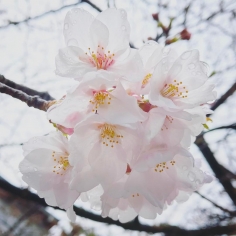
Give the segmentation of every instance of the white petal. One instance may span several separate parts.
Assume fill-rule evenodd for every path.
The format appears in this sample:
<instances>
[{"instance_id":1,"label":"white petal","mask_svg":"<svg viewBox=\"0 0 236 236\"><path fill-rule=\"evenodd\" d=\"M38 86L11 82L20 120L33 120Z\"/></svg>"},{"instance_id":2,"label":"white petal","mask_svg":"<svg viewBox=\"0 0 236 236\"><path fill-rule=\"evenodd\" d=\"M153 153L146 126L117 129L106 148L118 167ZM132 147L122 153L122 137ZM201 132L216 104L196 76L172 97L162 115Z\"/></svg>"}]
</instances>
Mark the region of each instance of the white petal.
<instances>
[{"instance_id":1,"label":"white petal","mask_svg":"<svg viewBox=\"0 0 236 236\"><path fill-rule=\"evenodd\" d=\"M120 9L112 9L110 8L100 13L96 18L96 19L101 21L102 23L106 25L109 31L109 43L107 48L115 53L120 50L125 49L129 47L129 41L130 27L128 22L126 13L124 10Z\"/></svg>"},{"instance_id":2,"label":"white petal","mask_svg":"<svg viewBox=\"0 0 236 236\"><path fill-rule=\"evenodd\" d=\"M143 64L140 56L138 53L138 51L134 49L130 49L130 51L128 57L124 59L120 59L116 61L115 62L112 66L108 68L108 72L109 71L119 74L120 79L125 80L127 80L131 82L137 82L142 81L142 80L144 76Z\"/></svg>"},{"instance_id":3,"label":"white petal","mask_svg":"<svg viewBox=\"0 0 236 236\"><path fill-rule=\"evenodd\" d=\"M78 45L77 46L83 49L87 49L88 48L91 41L91 39L89 33L90 27L93 21L94 21L94 17L88 12L82 9L76 8L73 9L67 13L64 24L64 32L65 40L67 45L71 43L69 42L76 41Z\"/></svg>"},{"instance_id":4,"label":"white petal","mask_svg":"<svg viewBox=\"0 0 236 236\"><path fill-rule=\"evenodd\" d=\"M72 223L75 223L76 219L76 215L73 209L73 205L69 208L68 208L66 212L67 212L67 215L69 219L70 219Z\"/></svg>"},{"instance_id":5,"label":"white petal","mask_svg":"<svg viewBox=\"0 0 236 236\"><path fill-rule=\"evenodd\" d=\"M65 77L69 77L74 78L78 80L81 80L83 76L84 75L89 72L97 70L95 69L97 68L93 66L93 64L88 62L88 60L84 57L85 53L83 50L73 45L59 50L59 54L56 57L56 74Z\"/></svg>"}]
</instances>

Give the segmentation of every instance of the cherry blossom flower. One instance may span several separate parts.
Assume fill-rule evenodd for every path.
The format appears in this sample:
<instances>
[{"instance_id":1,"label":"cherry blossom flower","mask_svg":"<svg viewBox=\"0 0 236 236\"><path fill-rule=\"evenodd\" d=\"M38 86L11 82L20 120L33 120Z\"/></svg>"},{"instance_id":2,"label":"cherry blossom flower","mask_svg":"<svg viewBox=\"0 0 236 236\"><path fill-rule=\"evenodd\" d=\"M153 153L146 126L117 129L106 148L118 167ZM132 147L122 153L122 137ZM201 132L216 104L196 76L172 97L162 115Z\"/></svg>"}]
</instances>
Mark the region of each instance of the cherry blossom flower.
<instances>
[{"instance_id":1,"label":"cherry blossom flower","mask_svg":"<svg viewBox=\"0 0 236 236\"><path fill-rule=\"evenodd\" d=\"M56 58L56 74L66 77L72 77L78 80L82 80L83 75L92 71L102 70L104 72L112 72L121 77L130 81L137 81L141 79L142 63L138 51L130 48L129 45L129 40L130 28L125 11L116 9L108 9L102 12L95 18L88 12L82 9L76 8L68 12L65 19L64 26L64 34L67 47L60 50L58 55Z\"/></svg>"},{"instance_id":2,"label":"cherry blossom flower","mask_svg":"<svg viewBox=\"0 0 236 236\"><path fill-rule=\"evenodd\" d=\"M23 174L22 179L31 187L37 190L39 196L45 199L46 203L52 206L58 206L63 209L67 210L67 214L69 218L73 221L75 221L75 214L73 211L73 204L80 194L76 191L69 189L69 184L71 180L72 167L71 166L68 159L69 153L68 140L59 132L53 132L48 135L41 137L36 137L29 140L23 147L25 157L19 166L21 173Z\"/></svg>"},{"instance_id":3,"label":"cherry blossom flower","mask_svg":"<svg viewBox=\"0 0 236 236\"><path fill-rule=\"evenodd\" d=\"M95 18L89 13L81 9L75 8L67 14L64 25L64 34L67 47L60 50L56 58L57 74L66 77L72 77L78 80L78 85L69 90L66 95L58 101L53 101L47 112L48 119L60 132L53 132L46 136L33 138L23 146L25 159L20 164L20 170L23 175L23 180L31 187L37 190L38 194L50 205L65 209L70 219L75 220L73 204L80 195L82 201L89 202L93 210L101 210L103 217L110 217L123 223L131 220L138 216L148 219L153 219L175 201L180 202L186 201L193 191L197 190L205 183L211 182L212 178L201 170L198 161L194 161L189 149L195 138L201 132L206 121L206 115L211 112L201 105L215 99L214 85L208 80L205 64L199 60L198 50L186 51L179 58L173 49L163 47L153 41L149 41L139 50L131 49L129 45L130 27L124 10L109 9L101 13Z\"/></svg>"},{"instance_id":4,"label":"cherry blossom flower","mask_svg":"<svg viewBox=\"0 0 236 236\"><path fill-rule=\"evenodd\" d=\"M212 181L212 178L207 174L200 170L195 164L193 158L179 155L176 155L172 161L157 163L154 165L149 170L140 172L134 169L127 175L112 185L105 191L101 198L102 200L102 216L109 216L115 220L119 219L123 223L131 220L138 215L148 219L155 219L157 214L161 214L163 210L174 201L183 202L187 200L189 195L194 191L198 190L204 183L208 183Z\"/></svg>"},{"instance_id":5,"label":"cherry blossom flower","mask_svg":"<svg viewBox=\"0 0 236 236\"><path fill-rule=\"evenodd\" d=\"M113 122L122 124L133 123L140 121L144 121L148 116L138 106L136 98L128 95L124 89L119 81L113 81L114 76L98 72L96 73L91 73L85 77L86 81L80 83L78 87L68 93L65 98L61 102L50 107L48 111L48 119L55 123L62 125L68 128L74 128L76 124L84 119L89 115L95 113L100 115Z\"/></svg>"},{"instance_id":6,"label":"cherry blossom flower","mask_svg":"<svg viewBox=\"0 0 236 236\"><path fill-rule=\"evenodd\" d=\"M122 177L126 172L127 166L131 161L132 158L138 156L139 151L141 148L144 141L143 131L139 123L134 124L122 125L118 123L112 123L95 113L85 120L79 123L75 128L70 140L71 150L71 154L69 158L71 165L73 165L77 173L73 178L71 185L72 188L78 191L88 191L88 189L84 188L82 181L77 181L80 179L84 179L86 174L86 179L92 187L95 187L99 182L103 187L111 184Z\"/></svg>"},{"instance_id":7,"label":"cherry blossom flower","mask_svg":"<svg viewBox=\"0 0 236 236\"><path fill-rule=\"evenodd\" d=\"M150 103L159 107L162 107L170 111L174 111L192 108L213 100L216 98L216 94L213 90L215 86L208 81L206 70L206 66L203 62L199 61L199 54L197 50L192 50L184 53L175 61L171 67L168 58L163 58L161 62L157 66L154 71L151 82L151 88L149 96Z\"/></svg>"}]
</instances>

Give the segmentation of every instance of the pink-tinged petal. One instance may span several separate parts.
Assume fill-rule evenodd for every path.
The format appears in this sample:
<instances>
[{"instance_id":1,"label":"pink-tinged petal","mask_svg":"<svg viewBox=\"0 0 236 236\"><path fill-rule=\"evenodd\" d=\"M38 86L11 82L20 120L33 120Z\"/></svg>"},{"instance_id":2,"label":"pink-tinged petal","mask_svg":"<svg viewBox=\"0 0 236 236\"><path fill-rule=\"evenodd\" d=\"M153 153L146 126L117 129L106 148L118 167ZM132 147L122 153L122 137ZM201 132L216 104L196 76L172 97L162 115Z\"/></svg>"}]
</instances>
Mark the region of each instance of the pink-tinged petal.
<instances>
[{"instance_id":1,"label":"pink-tinged petal","mask_svg":"<svg viewBox=\"0 0 236 236\"><path fill-rule=\"evenodd\" d=\"M186 86L186 89L189 91L195 89L199 87L205 83L207 79L206 69L206 65L203 63L199 61L199 54L198 50L194 50L190 51L187 51L180 56L175 62L168 73L166 83L173 83L175 79L178 82L182 82L182 86Z\"/></svg>"},{"instance_id":2,"label":"pink-tinged petal","mask_svg":"<svg viewBox=\"0 0 236 236\"><path fill-rule=\"evenodd\" d=\"M109 71L119 74L120 79L123 80L127 80L131 82L137 82L142 81L144 74L143 68L143 64L140 56L138 53L138 51L134 49L130 49L130 52L127 58L121 60L121 59L117 60L112 66L108 68L108 72Z\"/></svg>"},{"instance_id":3,"label":"pink-tinged petal","mask_svg":"<svg viewBox=\"0 0 236 236\"><path fill-rule=\"evenodd\" d=\"M57 206L57 204L55 196L53 189L48 189L50 190L40 191L42 190L37 191L37 195L38 194L40 198L44 198L46 203L51 206Z\"/></svg>"},{"instance_id":4,"label":"pink-tinged petal","mask_svg":"<svg viewBox=\"0 0 236 236\"><path fill-rule=\"evenodd\" d=\"M209 79L205 84L198 89L193 90L189 91L188 95L187 97L183 99L179 99L175 101L175 104L180 107L185 108L193 108L199 105L201 105L211 101L213 101L215 100L217 95L216 91L213 91L215 87L215 85L210 82L209 83Z\"/></svg>"},{"instance_id":5,"label":"pink-tinged petal","mask_svg":"<svg viewBox=\"0 0 236 236\"><path fill-rule=\"evenodd\" d=\"M151 204L145 199L144 198L144 202L142 207L139 213L140 216L145 218L148 219L155 219L157 214L158 212L158 214L162 214L163 209L156 207Z\"/></svg>"},{"instance_id":6,"label":"pink-tinged petal","mask_svg":"<svg viewBox=\"0 0 236 236\"><path fill-rule=\"evenodd\" d=\"M87 161L86 159L94 144L100 138L100 134L97 130L97 124L88 124L85 122L80 122L76 127L72 136L71 137L69 145L70 145L70 152L69 161L72 166L75 166L78 171L80 171L87 165Z\"/></svg>"},{"instance_id":7,"label":"pink-tinged petal","mask_svg":"<svg viewBox=\"0 0 236 236\"><path fill-rule=\"evenodd\" d=\"M23 145L24 155L25 156L29 154L32 151L36 149L45 149L52 150L58 152L64 152L62 153L68 152L68 145L66 137L63 136L61 132L51 132L49 135L36 137L31 138L28 142Z\"/></svg>"},{"instance_id":8,"label":"pink-tinged petal","mask_svg":"<svg viewBox=\"0 0 236 236\"><path fill-rule=\"evenodd\" d=\"M122 9L118 9L112 8L114 9L108 9L100 13L96 18L96 19L100 21L107 26L107 27L109 31L109 42L107 48L115 53L120 50L125 49L129 47L129 40L130 28L129 23L127 19L127 15L125 11Z\"/></svg>"},{"instance_id":9,"label":"pink-tinged petal","mask_svg":"<svg viewBox=\"0 0 236 236\"><path fill-rule=\"evenodd\" d=\"M60 208L67 209L72 206L75 201L76 201L80 194L79 192L72 190L69 189L69 185L67 183L61 182L57 185L55 185L53 189L55 196L57 204Z\"/></svg>"},{"instance_id":10,"label":"pink-tinged petal","mask_svg":"<svg viewBox=\"0 0 236 236\"><path fill-rule=\"evenodd\" d=\"M73 9L67 13L64 24L64 33L66 44L69 45L74 41L78 42L77 43L77 46L83 49L87 49L88 48L90 43L91 43L91 39L89 33L90 28L93 21L94 21L94 17L88 12L82 9L76 8Z\"/></svg>"},{"instance_id":11,"label":"pink-tinged petal","mask_svg":"<svg viewBox=\"0 0 236 236\"><path fill-rule=\"evenodd\" d=\"M94 146L88 157L89 162L94 174L99 181L102 185L106 186L113 183L121 178L125 174L127 166L127 162L125 160L126 153L122 150L122 148L117 145L114 145L114 147L107 146L100 143L98 143L94 145Z\"/></svg>"},{"instance_id":12,"label":"pink-tinged petal","mask_svg":"<svg viewBox=\"0 0 236 236\"><path fill-rule=\"evenodd\" d=\"M97 46L106 48L107 44L108 44L109 34L108 28L107 28L105 24L104 24L100 21L95 19L92 23L90 29L90 37L93 43L94 44L90 46L91 50L95 50L100 48Z\"/></svg>"},{"instance_id":13,"label":"pink-tinged petal","mask_svg":"<svg viewBox=\"0 0 236 236\"><path fill-rule=\"evenodd\" d=\"M20 163L19 168L22 173L23 173L23 179L28 185L37 190L40 190L44 191L50 189L57 180L56 176L53 172L53 167L54 165L52 155L52 151L50 150L45 149L41 149L39 150L35 150L30 152L22 162Z\"/></svg>"},{"instance_id":14,"label":"pink-tinged petal","mask_svg":"<svg viewBox=\"0 0 236 236\"><path fill-rule=\"evenodd\" d=\"M150 110L148 119L144 124L145 129L147 138L150 139L151 139L156 136L159 131L160 131L163 125L166 118L166 115L162 113L158 112L158 108L154 108Z\"/></svg>"},{"instance_id":15,"label":"pink-tinged petal","mask_svg":"<svg viewBox=\"0 0 236 236\"><path fill-rule=\"evenodd\" d=\"M89 99L91 98L81 91L78 93L68 94L64 100L61 103L51 106L47 112L47 118L52 122L63 126L67 128L73 128L77 125L76 124L83 120L87 112L87 109L89 105Z\"/></svg>"},{"instance_id":16,"label":"pink-tinged petal","mask_svg":"<svg viewBox=\"0 0 236 236\"><path fill-rule=\"evenodd\" d=\"M139 49L139 52L143 62L145 69L146 72L151 73L152 73L152 70L158 63L162 58L163 47L161 45L154 41L149 41L145 43L144 46Z\"/></svg>"},{"instance_id":17,"label":"pink-tinged petal","mask_svg":"<svg viewBox=\"0 0 236 236\"><path fill-rule=\"evenodd\" d=\"M128 201L130 205L130 206L136 211L137 215L142 207L144 199L143 197L136 193L133 193L128 199Z\"/></svg>"},{"instance_id":18,"label":"pink-tinged petal","mask_svg":"<svg viewBox=\"0 0 236 236\"><path fill-rule=\"evenodd\" d=\"M87 73L93 71L97 70L96 69L93 65L94 64L89 63L85 57L85 52L81 49L80 48L73 45L71 46L67 47L59 50L59 54L56 57L56 69L55 73L60 76L67 77L75 78L75 79L79 80Z\"/></svg>"},{"instance_id":19,"label":"pink-tinged petal","mask_svg":"<svg viewBox=\"0 0 236 236\"><path fill-rule=\"evenodd\" d=\"M82 171L77 172L77 171L75 172L70 185L70 188L75 190L79 192L86 192L92 189L100 183L94 174L90 166L86 166Z\"/></svg>"},{"instance_id":20,"label":"pink-tinged petal","mask_svg":"<svg viewBox=\"0 0 236 236\"><path fill-rule=\"evenodd\" d=\"M135 123L139 121L143 121L147 118L147 114L140 109L137 103L137 102L136 98L129 95L126 92L120 83L118 83L116 87L110 94L110 99L109 103L111 103L107 106L100 106L97 113L113 123L120 124Z\"/></svg>"},{"instance_id":21,"label":"pink-tinged petal","mask_svg":"<svg viewBox=\"0 0 236 236\"><path fill-rule=\"evenodd\" d=\"M71 221L73 223L75 223L76 219L76 215L73 209L73 205L69 208L68 208L66 212L68 217Z\"/></svg>"},{"instance_id":22,"label":"pink-tinged petal","mask_svg":"<svg viewBox=\"0 0 236 236\"><path fill-rule=\"evenodd\" d=\"M134 219L137 215L137 214L133 208L129 207L123 211L120 211L119 216L119 221L122 223L126 223Z\"/></svg>"}]
</instances>

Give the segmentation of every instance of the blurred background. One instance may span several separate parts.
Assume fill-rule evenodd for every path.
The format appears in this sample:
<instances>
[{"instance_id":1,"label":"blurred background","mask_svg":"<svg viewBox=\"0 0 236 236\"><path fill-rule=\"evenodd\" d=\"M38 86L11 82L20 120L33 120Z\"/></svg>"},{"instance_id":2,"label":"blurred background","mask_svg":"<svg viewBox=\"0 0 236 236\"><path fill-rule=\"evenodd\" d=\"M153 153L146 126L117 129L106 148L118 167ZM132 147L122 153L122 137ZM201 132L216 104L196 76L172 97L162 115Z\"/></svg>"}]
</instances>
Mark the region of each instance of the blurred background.
<instances>
[{"instance_id":1,"label":"blurred background","mask_svg":"<svg viewBox=\"0 0 236 236\"><path fill-rule=\"evenodd\" d=\"M141 47L148 39L153 39L163 45L174 48L179 54L188 49L198 49L200 53L200 59L208 64L210 80L215 83L218 96L216 101L209 105L215 112L211 116L212 122L207 123L209 130L205 130L196 140L191 150L195 158L202 160L202 168L216 177L212 183L206 185L198 192L194 193L188 201L179 205L173 204L161 215L154 220L145 220L137 217L133 222L123 225L118 222L101 218L98 212L91 210L88 205L80 201L76 202L78 217L75 225L69 222L64 211L46 206L44 200L38 198L34 190L29 188L22 180L18 167L19 162L23 159L22 144L35 136L45 135L55 128L47 121L45 112L29 107L24 103L7 95L0 93L0 235L8 236L13 235L35 236L50 235L60 236L73 235L102 236L109 235L138 235L142 236L151 234L172 236L197 235L201 236L220 235L236 235L236 92L236 26L236 0L230 0L99 0L55 0L51 1L43 0L0 0L0 73L10 80L41 92L47 92L54 98L60 99L74 83L72 79L63 78L55 75L55 57L59 49L65 46L62 30L65 14L72 8L77 7L85 9L95 16L102 10L115 7L126 9L131 28L130 45L135 48Z\"/></svg>"}]
</instances>

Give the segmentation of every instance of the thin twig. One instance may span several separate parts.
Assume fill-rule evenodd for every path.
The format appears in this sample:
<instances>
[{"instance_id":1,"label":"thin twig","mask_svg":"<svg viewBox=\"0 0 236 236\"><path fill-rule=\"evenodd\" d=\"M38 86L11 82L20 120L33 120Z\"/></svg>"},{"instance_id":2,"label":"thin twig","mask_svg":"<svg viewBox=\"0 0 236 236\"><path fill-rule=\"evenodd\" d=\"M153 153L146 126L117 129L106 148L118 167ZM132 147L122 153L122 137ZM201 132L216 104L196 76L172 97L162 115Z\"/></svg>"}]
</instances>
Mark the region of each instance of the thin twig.
<instances>
[{"instance_id":1,"label":"thin twig","mask_svg":"<svg viewBox=\"0 0 236 236\"><path fill-rule=\"evenodd\" d=\"M211 107L211 110L215 110L229 98L227 97L230 97L236 90L236 82L226 91L227 92L223 95L217 100L216 101Z\"/></svg>"},{"instance_id":2,"label":"thin twig","mask_svg":"<svg viewBox=\"0 0 236 236\"><path fill-rule=\"evenodd\" d=\"M45 16L51 13L54 13L62 10L63 9L75 6L81 3L86 3L88 4L95 9L100 12L101 12L101 9L97 6L88 0L81 0L77 2L76 3L63 6L55 10L51 10L44 13L40 15L32 17L29 17L21 21L9 21L7 25L0 26L0 29L2 29L6 28L11 25L18 25L22 23L26 23L26 22L40 18Z\"/></svg>"},{"instance_id":3,"label":"thin twig","mask_svg":"<svg viewBox=\"0 0 236 236\"><path fill-rule=\"evenodd\" d=\"M204 196L197 191L195 193L202 197L202 198L206 200L216 207L225 212L226 212L232 216L236 216L236 211L231 211L219 205L208 198Z\"/></svg>"}]
</instances>

